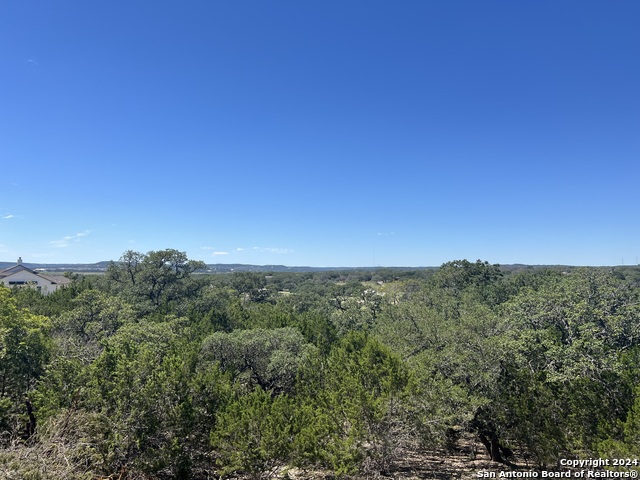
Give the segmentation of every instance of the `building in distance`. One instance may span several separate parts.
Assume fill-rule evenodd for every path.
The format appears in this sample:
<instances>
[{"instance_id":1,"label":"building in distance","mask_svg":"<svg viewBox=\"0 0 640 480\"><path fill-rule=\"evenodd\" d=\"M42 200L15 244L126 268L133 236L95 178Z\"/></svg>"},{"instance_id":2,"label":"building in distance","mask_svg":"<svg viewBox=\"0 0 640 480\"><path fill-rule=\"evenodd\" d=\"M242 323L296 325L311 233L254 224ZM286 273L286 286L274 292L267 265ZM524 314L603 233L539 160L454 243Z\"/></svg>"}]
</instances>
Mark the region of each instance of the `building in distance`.
<instances>
[{"instance_id":1,"label":"building in distance","mask_svg":"<svg viewBox=\"0 0 640 480\"><path fill-rule=\"evenodd\" d=\"M63 276L57 275L51 275L38 272L29 268L24 265L20 256L16 265L0 271L0 282L9 288L33 288L46 295L51 293L71 283L71 280Z\"/></svg>"}]
</instances>

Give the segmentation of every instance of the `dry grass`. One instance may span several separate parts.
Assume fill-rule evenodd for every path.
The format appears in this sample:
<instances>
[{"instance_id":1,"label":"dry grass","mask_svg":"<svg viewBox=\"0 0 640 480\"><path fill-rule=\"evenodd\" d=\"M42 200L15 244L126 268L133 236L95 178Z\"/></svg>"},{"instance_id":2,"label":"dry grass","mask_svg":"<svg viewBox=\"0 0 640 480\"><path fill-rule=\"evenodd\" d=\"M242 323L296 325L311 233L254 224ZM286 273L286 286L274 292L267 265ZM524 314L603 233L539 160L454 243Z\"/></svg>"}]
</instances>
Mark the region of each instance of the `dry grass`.
<instances>
[{"instance_id":1,"label":"dry grass","mask_svg":"<svg viewBox=\"0 0 640 480\"><path fill-rule=\"evenodd\" d=\"M16 442L9 447L0 451L0 479L7 480L137 480L154 478L137 472L123 470L108 476L97 475L91 463L86 461L87 446L76 443L80 439L76 437L75 442L64 441L55 435L31 445L23 442ZM499 464L490 460L483 446L469 438L458 440L454 451L412 448L403 447L389 464L388 472L381 474L372 465L369 472L353 477L349 480L378 480L382 479L407 480L464 480L478 478L478 472L488 471L497 472L504 470L528 470L527 466L516 458L511 466ZM265 478L296 480L330 480L335 478L331 472L320 470L305 470L294 468L280 468L271 474L261 476ZM202 478L194 478L194 480L211 480L215 478L208 474ZM80 456L78 450L84 450Z\"/></svg>"}]
</instances>

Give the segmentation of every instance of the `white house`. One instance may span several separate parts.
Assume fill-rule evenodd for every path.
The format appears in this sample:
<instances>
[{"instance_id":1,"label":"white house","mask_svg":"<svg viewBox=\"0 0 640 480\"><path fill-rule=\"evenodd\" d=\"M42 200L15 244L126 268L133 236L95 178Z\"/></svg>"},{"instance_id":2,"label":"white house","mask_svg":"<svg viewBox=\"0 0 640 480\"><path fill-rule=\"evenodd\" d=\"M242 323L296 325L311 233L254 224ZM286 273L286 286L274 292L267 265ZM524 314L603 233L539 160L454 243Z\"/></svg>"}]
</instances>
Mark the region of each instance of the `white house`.
<instances>
[{"instance_id":1,"label":"white house","mask_svg":"<svg viewBox=\"0 0 640 480\"><path fill-rule=\"evenodd\" d=\"M0 270L0 282L9 288L18 287L28 287L36 289L43 294L48 294L72 282L71 280L63 276L43 274L36 272L22 264L22 259L20 256L15 266Z\"/></svg>"}]
</instances>

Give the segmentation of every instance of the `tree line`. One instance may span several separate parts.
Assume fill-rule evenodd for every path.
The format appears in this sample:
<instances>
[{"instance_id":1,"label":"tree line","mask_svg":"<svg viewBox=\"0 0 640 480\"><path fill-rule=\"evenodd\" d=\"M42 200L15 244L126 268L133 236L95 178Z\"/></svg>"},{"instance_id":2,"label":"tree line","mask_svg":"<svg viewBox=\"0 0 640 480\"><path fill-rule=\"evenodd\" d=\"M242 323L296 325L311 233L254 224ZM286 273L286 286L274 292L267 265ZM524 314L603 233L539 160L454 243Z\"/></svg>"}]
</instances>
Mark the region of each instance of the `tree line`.
<instances>
[{"instance_id":1,"label":"tree line","mask_svg":"<svg viewBox=\"0 0 640 480\"><path fill-rule=\"evenodd\" d=\"M640 293L637 270L590 269L525 269L512 273L488 262L460 260L444 263L438 270L355 272L198 274L204 264L188 259L185 253L170 249L144 253L128 251L102 275L75 276L71 285L44 297L31 289L0 289L0 477L34 479L156 478L199 479L246 476L263 479L291 468L321 470L337 477L391 473L399 457L412 450L455 451L464 439L477 441L486 457L505 467L524 461L533 468L550 468L561 458L640 456Z\"/></svg>"}]
</instances>

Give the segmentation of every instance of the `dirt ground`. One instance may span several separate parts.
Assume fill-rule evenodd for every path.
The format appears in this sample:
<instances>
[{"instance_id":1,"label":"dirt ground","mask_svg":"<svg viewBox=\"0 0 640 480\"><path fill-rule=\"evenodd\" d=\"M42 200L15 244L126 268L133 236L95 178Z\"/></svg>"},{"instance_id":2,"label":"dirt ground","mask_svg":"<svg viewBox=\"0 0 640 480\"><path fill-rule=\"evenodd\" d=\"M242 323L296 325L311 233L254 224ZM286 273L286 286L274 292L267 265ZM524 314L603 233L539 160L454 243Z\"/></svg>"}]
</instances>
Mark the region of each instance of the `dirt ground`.
<instances>
[{"instance_id":1,"label":"dirt ground","mask_svg":"<svg viewBox=\"0 0 640 480\"><path fill-rule=\"evenodd\" d=\"M512 459L511 465L504 465L491 461L483 445L469 440L458 442L458 448L452 452L432 450L411 450L399 455L392 463L387 474L374 473L357 477L358 480L380 480L384 479L405 480L422 480L426 479L435 480L465 480L489 477L482 477L487 472L495 472L496 478L499 478L499 471L513 471L526 472L534 469L520 458ZM294 480L328 480L334 477L321 472L311 472L289 471L285 477Z\"/></svg>"},{"instance_id":2,"label":"dirt ground","mask_svg":"<svg viewBox=\"0 0 640 480\"><path fill-rule=\"evenodd\" d=\"M522 470L527 468L523 465L516 463L511 467L491 461L486 451L482 445L475 445L476 454L465 449L451 453L443 451L433 451L413 452L393 464L389 477L398 480L415 480L430 479L445 480L458 479L462 480L479 478L479 472L498 472L502 470L510 471L515 469Z\"/></svg>"}]
</instances>

